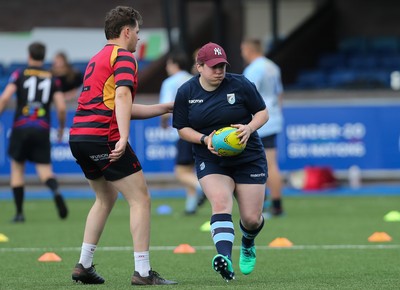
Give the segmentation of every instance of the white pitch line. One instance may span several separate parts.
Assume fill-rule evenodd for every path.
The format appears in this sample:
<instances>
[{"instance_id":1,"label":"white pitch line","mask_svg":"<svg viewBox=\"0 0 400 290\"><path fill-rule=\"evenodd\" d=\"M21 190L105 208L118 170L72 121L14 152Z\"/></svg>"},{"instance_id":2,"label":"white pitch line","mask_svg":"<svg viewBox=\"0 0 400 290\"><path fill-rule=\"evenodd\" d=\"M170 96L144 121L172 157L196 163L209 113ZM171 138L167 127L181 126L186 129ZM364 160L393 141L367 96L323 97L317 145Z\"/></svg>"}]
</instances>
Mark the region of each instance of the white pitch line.
<instances>
[{"instance_id":1,"label":"white pitch line","mask_svg":"<svg viewBox=\"0 0 400 290\"><path fill-rule=\"evenodd\" d=\"M257 250L349 250L365 250L369 249L373 250L400 249L400 245L396 244L386 244L388 245L380 244L374 245L369 245L294 245L290 247L279 247L261 246L257 246ZM82 249L79 247L71 247L49 248L28 248L23 247L19 248L0 248L0 252L46 252L50 251L71 252L79 251ZM132 247L117 247L105 246L103 247L98 247L97 250L100 251L132 251ZM172 251L178 246L154 246L150 247L150 251ZM216 248L213 246L192 246L197 250L213 250ZM237 250L241 248L237 246L234 246L233 249Z\"/></svg>"}]
</instances>

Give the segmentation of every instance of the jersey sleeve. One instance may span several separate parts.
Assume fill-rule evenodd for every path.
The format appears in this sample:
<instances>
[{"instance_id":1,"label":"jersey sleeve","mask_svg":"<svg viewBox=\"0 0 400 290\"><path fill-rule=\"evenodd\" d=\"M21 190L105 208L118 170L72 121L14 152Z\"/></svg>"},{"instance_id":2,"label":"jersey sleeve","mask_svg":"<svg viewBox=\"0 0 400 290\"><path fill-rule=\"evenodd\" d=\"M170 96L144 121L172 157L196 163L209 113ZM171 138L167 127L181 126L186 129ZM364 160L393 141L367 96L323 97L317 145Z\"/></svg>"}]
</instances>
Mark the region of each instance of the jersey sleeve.
<instances>
[{"instance_id":1,"label":"jersey sleeve","mask_svg":"<svg viewBox=\"0 0 400 290\"><path fill-rule=\"evenodd\" d=\"M122 49L118 49L118 54L114 66L115 87L126 86L130 87L133 92L135 85L135 77L137 70L136 66L136 62L133 56L129 51Z\"/></svg>"},{"instance_id":2,"label":"jersey sleeve","mask_svg":"<svg viewBox=\"0 0 400 290\"><path fill-rule=\"evenodd\" d=\"M184 89L180 88L177 93L175 100L173 112L173 127L179 130L185 127L190 127L188 117L188 108L187 97L188 93Z\"/></svg>"},{"instance_id":3,"label":"jersey sleeve","mask_svg":"<svg viewBox=\"0 0 400 290\"><path fill-rule=\"evenodd\" d=\"M245 77L243 77L243 89L246 96L247 96L246 101L246 105L249 109L249 110L253 115L258 112L265 109L266 105L262 97L258 91L255 85L255 84L250 81Z\"/></svg>"},{"instance_id":4,"label":"jersey sleeve","mask_svg":"<svg viewBox=\"0 0 400 290\"><path fill-rule=\"evenodd\" d=\"M62 92L62 83L60 79L56 77L53 77L52 80L53 88L53 92Z\"/></svg>"},{"instance_id":5,"label":"jersey sleeve","mask_svg":"<svg viewBox=\"0 0 400 290\"><path fill-rule=\"evenodd\" d=\"M18 69L11 73L11 74L8 80L8 83L12 83L17 84L17 82L21 74L21 69Z\"/></svg>"}]
</instances>

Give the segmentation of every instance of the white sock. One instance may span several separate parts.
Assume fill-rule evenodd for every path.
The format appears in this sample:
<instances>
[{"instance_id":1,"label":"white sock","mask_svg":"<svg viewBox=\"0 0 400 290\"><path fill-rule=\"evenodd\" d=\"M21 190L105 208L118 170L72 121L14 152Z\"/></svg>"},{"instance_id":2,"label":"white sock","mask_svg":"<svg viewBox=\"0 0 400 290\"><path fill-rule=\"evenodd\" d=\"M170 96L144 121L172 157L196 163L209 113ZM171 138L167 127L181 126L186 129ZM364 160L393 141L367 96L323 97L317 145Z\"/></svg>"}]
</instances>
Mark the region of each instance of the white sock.
<instances>
[{"instance_id":1,"label":"white sock","mask_svg":"<svg viewBox=\"0 0 400 290\"><path fill-rule=\"evenodd\" d=\"M97 246L92 244L84 243L82 243L81 253L79 263L81 263L82 264L84 268L88 268L92 266L93 259L94 253L96 249Z\"/></svg>"},{"instance_id":2,"label":"white sock","mask_svg":"<svg viewBox=\"0 0 400 290\"><path fill-rule=\"evenodd\" d=\"M135 270L136 271L143 277L147 277L149 276L149 272L151 268L150 265L149 255L149 251L144 251L146 252L134 252Z\"/></svg>"}]
</instances>

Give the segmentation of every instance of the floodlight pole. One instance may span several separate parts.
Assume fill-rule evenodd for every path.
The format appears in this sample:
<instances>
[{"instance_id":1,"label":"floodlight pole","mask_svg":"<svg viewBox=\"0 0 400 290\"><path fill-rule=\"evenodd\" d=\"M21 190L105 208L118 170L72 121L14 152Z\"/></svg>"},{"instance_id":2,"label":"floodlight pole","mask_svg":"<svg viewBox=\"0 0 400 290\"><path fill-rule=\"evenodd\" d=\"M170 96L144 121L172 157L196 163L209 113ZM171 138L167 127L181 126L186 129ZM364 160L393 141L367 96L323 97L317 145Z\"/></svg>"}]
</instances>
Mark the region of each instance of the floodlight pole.
<instances>
[{"instance_id":1,"label":"floodlight pole","mask_svg":"<svg viewBox=\"0 0 400 290\"><path fill-rule=\"evenodd\" d=\"M272 39L271 48L273 48L277 45L279 41L278 28L278 1L280 0L270 0L271 8L270 16L271 20L271 27Z\"/></svg>"}]
</instances>

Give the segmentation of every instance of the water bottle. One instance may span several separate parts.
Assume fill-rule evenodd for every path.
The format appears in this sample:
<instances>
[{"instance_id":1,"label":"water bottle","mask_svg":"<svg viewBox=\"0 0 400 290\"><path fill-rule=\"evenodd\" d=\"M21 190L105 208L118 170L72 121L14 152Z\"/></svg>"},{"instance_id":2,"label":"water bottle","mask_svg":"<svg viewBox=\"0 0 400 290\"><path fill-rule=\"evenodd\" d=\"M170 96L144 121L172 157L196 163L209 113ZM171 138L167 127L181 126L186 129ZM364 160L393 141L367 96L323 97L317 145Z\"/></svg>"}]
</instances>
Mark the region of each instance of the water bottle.
<instances>
[{"instance_id":1,"label":"water bottle","mask_svg":"<svg viewBox=\"0 0 400 290\"><path fill-rule=\"evenodd\" d=\"M355 189L360 188L361 184L361 171L360 167L356 165L352 165L349 169L348 176L349 180L349 184L352 189Z\"/></svg>"}]
</instances>

